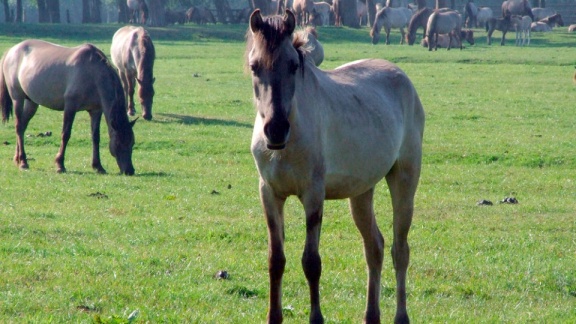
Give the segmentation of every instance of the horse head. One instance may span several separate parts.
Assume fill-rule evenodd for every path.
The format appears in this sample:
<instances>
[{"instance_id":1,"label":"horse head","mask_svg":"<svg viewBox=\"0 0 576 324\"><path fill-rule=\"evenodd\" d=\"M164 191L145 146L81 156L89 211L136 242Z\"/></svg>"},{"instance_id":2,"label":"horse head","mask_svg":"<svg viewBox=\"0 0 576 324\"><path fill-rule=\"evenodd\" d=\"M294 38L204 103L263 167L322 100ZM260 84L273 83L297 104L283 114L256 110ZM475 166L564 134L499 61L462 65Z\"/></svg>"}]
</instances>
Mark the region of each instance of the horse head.
<instances>
[{"instance_id":1,"label":"horse head","mask_svg":"<svg viewBox=\"0 0 576 324\"><path fill-rule=\"evenodd\" d=\"M284 16L271 16L263 18L258 8L250 16L250 30L252 34L253 43L248 55L248 64L251 69L255 102L258 113L263 123L263 131L266 138L268 149L277 150L285 148L290 132L290 124L289 120L295 92L297 71L304 65L303 54L297 50L292 42L292 37L296 24L296 18L290 10L286 10Z\"/></svg>"},{"instance_id":2,"label":"horse head","mask_svg":"<svg viewBox=\"0 0 576 324\"><path fill-rule=\"evenodd\" d=\"M111 154L116 160L120 170L120 173L126 175L134 175L135 171L132 161L132 152L135 141L134 136L133 129L132 129L137 119L127 123L116 121L111 121L110 125L112 129L109 126L110 138L109 148Z\"/></svg>"},{"instance_id":3,"label":"horse head","mask_svg":"<svg viewBox=\"0 0 576 324\"><path fill-rule=\"evenodd\" d=\"M370 33L370 35L372 39L372 44L374 45L378 44L380 36L380 32L382 27L382 23L381 21L385 19L387 14L387 8L389 7L385 7L379 11L376 16L372 27Z\"/></svg>"}]
</instances>

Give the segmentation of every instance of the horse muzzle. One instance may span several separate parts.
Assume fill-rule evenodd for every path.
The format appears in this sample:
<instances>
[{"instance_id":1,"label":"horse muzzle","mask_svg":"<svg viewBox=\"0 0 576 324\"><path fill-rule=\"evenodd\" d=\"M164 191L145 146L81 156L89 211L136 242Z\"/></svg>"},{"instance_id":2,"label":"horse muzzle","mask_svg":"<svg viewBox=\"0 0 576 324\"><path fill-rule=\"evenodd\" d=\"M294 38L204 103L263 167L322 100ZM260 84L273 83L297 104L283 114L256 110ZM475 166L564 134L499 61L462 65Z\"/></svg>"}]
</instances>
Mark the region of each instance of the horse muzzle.
<instances>
[{"instance_id":1,"label":"horse muzzle","mask_svg":"<svg viewBox=\"0 0 576 324\"><path fill-rule=\"evenodd\" d=\"M290 133L290 125L288 121L271 121L264 126L264 132L266 139L266 144L268 149L273 150L280 150L284 149L288 140Z\"/></svg>"}]
</instances>

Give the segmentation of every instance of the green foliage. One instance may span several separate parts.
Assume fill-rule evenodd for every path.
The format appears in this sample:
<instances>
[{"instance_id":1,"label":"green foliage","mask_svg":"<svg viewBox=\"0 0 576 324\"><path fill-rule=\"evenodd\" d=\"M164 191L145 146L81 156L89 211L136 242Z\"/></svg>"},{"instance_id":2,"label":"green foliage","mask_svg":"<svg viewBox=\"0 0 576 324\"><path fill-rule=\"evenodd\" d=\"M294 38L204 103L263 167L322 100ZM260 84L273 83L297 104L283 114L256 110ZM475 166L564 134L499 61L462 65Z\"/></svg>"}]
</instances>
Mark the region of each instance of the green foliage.
<instances>
[{"instance_id":1,"label":"green foliage","mask_svg":"<svg viewBox=\"0 0 576 324\"><path fill-rule=\"evenodd\" d=\"M88 114L78 113L66 156L67 174L56 174L53 160L58 149L62 113L40 108L28 127L26 141L30 170L23 172L14 167L15 130L12 120L0 128L0 322L88 322L111 323L143 322L244 323L265 321L268 294L267 233L259 201L257 173L249 149L254 113L250 76L244 71L244 26L184 26L150 29L156 47L154 120L136 122L135 177L119 176L116 163L107 150L108 140L103 123L101 153L108 175L97 175L90 167L91 146ZM322 68L329 69L352 60L369 57L389 59L405 70L416 86L427 115L424 145L424 162L410 238L412 255L408 278L408 307L413 322L576 322L576 241L576 168L575 87L572 80L576 55L572 36L563 29L545 34L534 34L530 47L486 45L483 31L477 30L477 44L462 50L429 52L420 46L370 45L367 29L318 28L326 55ZM344 201L327 201L321 246L323 273L321 284L323 311L329 323L360 322L364 308L366 275L362 244ZM306 229L302 209L295 198L286 205L286 272L283 286L285 319L289 323L302 323L308 319L308 288L299 262ZM0 25L0 48L1 52L25 38L41 38L69 46L91 41L108 53L112 34L119 26ZM392 261L386 256L381 289L383 321L391 322L395 312L395 287ZM391 243L391 209L386 184L378 185L375 209L388 249ZM507 196L517 197L519 205L497 203ZM494 206L476 206L479 199L492 200ZM228 279L217 279L218 271L228 271ZM399 32L394 32L392 43L399 43ZM36 136L51 130L53 136Z\"/></svg>"}]
</instances>

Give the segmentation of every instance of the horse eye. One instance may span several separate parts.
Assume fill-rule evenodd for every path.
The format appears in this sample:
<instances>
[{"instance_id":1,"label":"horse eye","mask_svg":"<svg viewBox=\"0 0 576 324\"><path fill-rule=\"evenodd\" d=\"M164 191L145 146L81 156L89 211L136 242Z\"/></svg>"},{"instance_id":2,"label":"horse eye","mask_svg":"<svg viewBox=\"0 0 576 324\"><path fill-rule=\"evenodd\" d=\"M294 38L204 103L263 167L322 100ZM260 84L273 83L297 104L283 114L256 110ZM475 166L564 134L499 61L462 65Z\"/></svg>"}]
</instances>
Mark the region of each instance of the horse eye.
<instances>
[{"instance_id":1,"label":"horse eye","mask_svg":"<svg viewBox=\"0 0 576 324\"><path fill-rule=\"evenodd\" d=\"M259 70L259 64L257 63L251 63L250 65L250 69L251 69L253 73L257 73Z\"/></svg>"}]
</instances>

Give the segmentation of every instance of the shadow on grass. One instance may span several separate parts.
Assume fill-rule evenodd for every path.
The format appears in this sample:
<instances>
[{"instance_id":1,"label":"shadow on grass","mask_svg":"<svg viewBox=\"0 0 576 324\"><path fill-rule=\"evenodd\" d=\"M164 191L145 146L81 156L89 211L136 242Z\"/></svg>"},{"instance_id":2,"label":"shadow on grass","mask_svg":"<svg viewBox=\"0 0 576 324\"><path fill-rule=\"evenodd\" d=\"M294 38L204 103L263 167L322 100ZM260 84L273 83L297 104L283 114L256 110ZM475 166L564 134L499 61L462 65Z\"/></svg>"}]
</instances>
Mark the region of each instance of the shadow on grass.
<instances>
[{"instance_id":1,"label":"shadow on grass","mask_svg":"<svg viewBox=\"0 0 576 324\"><path fill-rule=\"evenodd\" d=\"M235 121L216 119L209 118L195 117L187 115L174 114L168 113L160 113L157 115L164 117L169 120L160 120L156 119L155 122L160 123L174 123L188 125L214 125L227 126L248 128L252 128L254 126L251 124L243 123Z\"/></svg>"}]
</instances>

